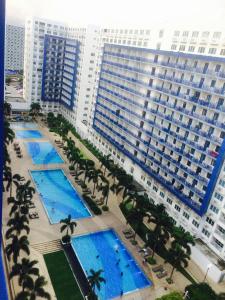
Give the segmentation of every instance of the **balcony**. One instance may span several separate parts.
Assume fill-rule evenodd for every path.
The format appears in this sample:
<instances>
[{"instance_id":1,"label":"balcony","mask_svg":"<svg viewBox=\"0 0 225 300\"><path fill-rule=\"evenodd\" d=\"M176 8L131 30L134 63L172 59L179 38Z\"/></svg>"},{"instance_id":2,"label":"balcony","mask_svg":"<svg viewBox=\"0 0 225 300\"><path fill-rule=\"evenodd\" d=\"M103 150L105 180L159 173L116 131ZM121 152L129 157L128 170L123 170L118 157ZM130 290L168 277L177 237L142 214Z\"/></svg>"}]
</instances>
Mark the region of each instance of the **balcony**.
<instances>
[{"instance_id":1,"label":"balcony","mask_svg":"<svg viewBox=\"0 0 225 300\"><path fill-rule=\"evenodd\" d=\"M162 119L166 119L175 123L182 127L187 128L191 128L187 126L179 121L174 119L170 116L166 116L162 113L160 113L153 109L148 109L147 111L154 115L162 117ZM209 155L209 153L208 152L204 150L204 148L198 145L197 144L186 139L185 142L190 144L193 147L199 150L207 155ZM149 124L157 127L162 130L166 133L173 135L167 128L163 127L156 123L149 120L146 120ZM195 159L183 151L179 150L181 149L177 149L174 151L176 151L180 154L182 154L193 161L197 163L201 166L202 162ZM127 111L127 109L121 105L115 102L108 98L109 97L103 96L99 91L99 96L113 104L118 106L122 109L126 109L124 110ZM113 93L113 96L117 96L119 99L119 101L121 97L123 99L129 103L136 105L143 108L143 107L123 96L117 93ZM203 167L208 171L212 171L212 166L204 164ZM104 90L112 94L112 93L113 92L108 89L101 87ZM183 142L184 138L179 136L175 136ZM134 126L138 128L139 130L140 126L134 125ZM149 131L145 131L148 135L149 135ZM138 115L139 118L143 119L142 117ZM133 114L132 110L129 112ZM172 150L173 150L175 149L173 147ZM214 157L211 158L215 159Z\"/></svg>"},{"instance_id":2,"label":"balcony","mask_svg":"<svg viewBox=\"0 0 225 300\"><path fill-rule=\"evenodd\" d=\"M108 55L113 57L117 57L125 59L134 60L139 62L143 62L155 65L165 66L167 67L188 71L192 73L197 73L210 76L225 78L225 72L223 71L220 72L216 72L212 70L207 70L205 73L203 68L200 68L183 64L177 63L179 64L169 62L161 61L156 61L148 59L141 57L134 56L116 53L114 52L105 51L104 54L104 55Z\"/></svg>"},{"instance_id":3,"label":"balcony","mask_svg":"<svg viewBox=\"0 0 225 300\"><path fill-rule=\"evenodd\" d=\"M220 105L216 105L212 103L199 99L193 96L190 96L185 94L179 93L176 91L164 88L161 86L150 86L143 82L134 78L125 76L105 69L103 67L102 72L108 74L109 74L115 77L118 77L130 83L135 83L145 88L155 90L159 92L162 92L168 95L169 94L176 97L186 101L186 100L192 103L196 104L209 108L209 107L214 109L220 112L220 111L224 111L225 113L225 107ZM142 71L144 72L142 72L138 69L118 64L109 62L109 64L114 65L121 67L122 66L122 68L141 73L146 73L152 77L154 77L159 78L156 76L154 76L148 72ZM207 122L214 124L212 120L210 119L209 118ZM145 97L147 97L143 94L139 93L140 96ZM118 84L109 80L109 82L114 83L114 85L118 85ZM165 78L167 76L160 75L160 76ZM138 93L134 90L133 89L133 93ZM101 79L105 79L102 76ZM131 90L128 87L128 91ZM202 121L205 121L204 117ZM189 115L191 112L190 113L187 112Z\"/></svg>"}]
</instances>

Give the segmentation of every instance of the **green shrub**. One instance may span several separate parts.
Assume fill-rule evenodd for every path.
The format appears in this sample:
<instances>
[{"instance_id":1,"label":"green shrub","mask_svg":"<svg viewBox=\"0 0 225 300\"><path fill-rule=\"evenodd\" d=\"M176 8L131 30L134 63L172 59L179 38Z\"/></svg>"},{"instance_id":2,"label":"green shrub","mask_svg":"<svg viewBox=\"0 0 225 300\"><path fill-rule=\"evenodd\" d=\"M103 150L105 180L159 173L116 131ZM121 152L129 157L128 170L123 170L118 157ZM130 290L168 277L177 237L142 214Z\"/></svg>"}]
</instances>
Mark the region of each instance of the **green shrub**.
<instances>
[{"instance_id":1,"label":"green shrub","mask_svg":"<svg viewBox=\"0 0 225 300\"><path fill-rule=\"evenodd\" d=\"M147 262L151 265L155 265L156 263L156 262L155 258L151 257L149 257L148 259L147 257Z\"/></svg>"},{"instance_id":2,"label":"green shrub","mask_svg":"<svg viewBox=\"0 0 225 300\"><path fill-rule=\"evenodd\" d=\"M130 241L132 245L137 245L137 241L132 239L131 241Z\"/></svg>"},{"instance_id":3,"label":"green shrub","mask_svg":"<svg viewBox=\"0 0 225 300\"><path fill-rule=\"evenodd\" d=\"M74 166L70 165L69 168L70 171L74 170Z\"/></svg>"},{"instance_id":4,"label":"green shrub","mask_svg":"<svg viewBox=\"0 0 225 300\"><path fill-rule=\"evenodd\" d=\"M103 205L102 208L103 211L108 211L109 209L110 208L106 205Z\"/></svg>"},{"instance_id":5,"label":"green shrub","mask_svg":"<svg viewBox=\"0 0 225 300\"><path fill-rule=\"evenodd\" d=\"M215 300L219 299L218 297L211 287L206 283L201 283L197 284L191 284L184 289L188 291L188 295L190 300Z\"/></svg>"},{"instance_id":6,"label":"green shrub","mask_svg":"<svg viewBox=\"0 0 225 300\"><path fill-rule=\"evenodd\" d=\"M168 294L156 299L157 300L183 300L183 299L182 295L178 292L173 292L169 294Z\"/></svg>"},{"instance_id":7,"label":"green shrub","mask_svg":"<svg viewBox=\"0 0 225 300\"><path fill-rule=\"evenodd\" d=\"M97 206L97 204L89 197L91 196L89 196L84 193L83 196L82 194L84 200L85 200L89 207L93 212L96 215L101 215L102 213L101 209Z\"/></svg>"}]
</instances>

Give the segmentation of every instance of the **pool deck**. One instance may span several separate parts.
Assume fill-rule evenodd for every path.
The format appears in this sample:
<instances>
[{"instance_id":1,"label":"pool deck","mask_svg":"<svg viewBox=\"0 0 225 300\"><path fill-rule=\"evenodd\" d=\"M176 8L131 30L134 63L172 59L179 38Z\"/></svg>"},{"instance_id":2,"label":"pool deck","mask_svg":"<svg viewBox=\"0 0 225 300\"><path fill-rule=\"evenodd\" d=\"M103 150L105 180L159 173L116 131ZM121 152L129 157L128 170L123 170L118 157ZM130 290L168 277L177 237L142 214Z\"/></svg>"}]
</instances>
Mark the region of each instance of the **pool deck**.
<instances>
[{"instance_id":1,"label":"pool deck","mask_svg":"<svg viewBox=\"0 0 225 300\"><path fill-rule=\"evenodd\" d=\"M124 238L122 231L126 228L126 221L118 205L121 200L121 196L117 196L110 192L109 200L108 204L111 211L105 212L101 215L90 218L81 219L77 221L78 225L75 229L74 236L84 234L109 228L113 228L120 237L122 241L144 271L153 283L153 287L144 288L138 291L116 298L118 299L141 300L153 300L169 291L178 290L183 291L185 286L190 282L181 274L175 271L174 276L174 282L177 284L168 285L165 279L158 279L151 270L151 267L142 264L143 259L136 249L136 246L131 245L130 241ZM31 247L31 259L38 259L41 270L41 274L45 276L48 282L47 288L53 299L56 299L42 254L37 249L37 245L46 244L46 252L50 242L61 239L60 224L55 224L51 225L47 216L45 210L37 192L32 199L36 207L30 211L37 211L39 215L39 219L30 220L30 227L31 231L29 235L29 239ZM81 187L76 184L73 177L70 174L66 157L63 153L63 150L56 146L54 140L60 138L53 133L49 131L42 123L37 130L42 132L44 138L36 139L38 141L50 141L65 162L61 164L41 165L34 165L30 157L22 140L18 140L24 158L17 158L12 145L9 148L11 159L11 165L13 173L18 173L28 179L32 180L28 170L40 170L61 168L81 196L82 192ZM6 199L8 195L5 192L3 207L3 231L5 231L9 213L9 208ZM96 166L100 166L98 160L90 153L88 149L71 135L71 137L75 140L77 145L87 157L89 157L96 162ZM18 291L17 283L13 279L12 284L14 290ZM171 270L171 266L166 263L165 268L169 274ZM156 255L157 263L162 264L164 263L162 259ZM143 245L143 241L137 236L138 245ZM36 141L33 139L26 139L26 141Z\"/></svg>"}]
</instances>

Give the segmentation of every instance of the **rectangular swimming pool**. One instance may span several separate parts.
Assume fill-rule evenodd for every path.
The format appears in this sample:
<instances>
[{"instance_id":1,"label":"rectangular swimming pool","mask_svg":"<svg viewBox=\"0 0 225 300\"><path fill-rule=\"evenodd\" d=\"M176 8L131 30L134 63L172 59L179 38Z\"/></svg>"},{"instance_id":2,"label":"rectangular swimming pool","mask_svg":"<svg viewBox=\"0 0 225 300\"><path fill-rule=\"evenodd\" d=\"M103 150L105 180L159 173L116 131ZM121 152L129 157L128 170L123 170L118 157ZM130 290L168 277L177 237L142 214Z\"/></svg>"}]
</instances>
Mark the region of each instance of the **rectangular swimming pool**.
<instances>
[{"instance_id":1,"label":"rectangular swimming pool","mask_svg":"<svg viewBox=\"0 0 225 300\"><path fill-rule=\"evenodd\" d=\"M62 163L64 162L63 160L57 152L50 142L25 142L26 147L28 152L31 157L34 164L47 164L58 163Z\"/></svg>"},{"instance_id":2,"label":"rectangular swimming pool","mask_svg":"<svg viewBox=\"0 0 225 300\"><path fill-rule=\"evenodd\" d=\"M69 213L72 217L72 219L79 219L84 218L91 217L91 214L81 198L64 173L62 169L56 169L52 170L44 170L38 171L34 170L30 171L31 175L44 206L49 219L51 224L59 223L61 219L68 217Z\"/></svg>"},{"instance_id":3,"label":"rectangular swimming pool","mask_svg":"<svg viewBox=\"0 0 225 300\"><path fill-rule=\"evenodd\" d=\"M39 138L42 138L43 137L40 131L36 130L15 130L15 132L16 138L21 139Z\"/></svg>"},{"instance_id":4,"label":"rectangular swimming pool","mask_svg":"<svg viewBox=\"0 0 225 300\"><path fill-rule=\"evenodd\" d=\"M37 129L37 124L32 122L11 122L10 125L11 128L14 129Z\"/></svg>"},{"instance_id":5,"label":"rectangular swimming pool","mask_svg":"<svg viewBox=\"0 0 225 300\"><path fill-rule=\"evenodd\" d=\"M97 296L102 300L111 299L142 288L151 286L152 282L147 278L137 263L117 235L114 230L110 229L110 230L101 231L72 238L72 246L87 277L90 273L90 269L97 271L101 269L103 270L102 276L106 281L106 283L101 283L100 291L96 290Z\"/></svg>"}]
</instances>

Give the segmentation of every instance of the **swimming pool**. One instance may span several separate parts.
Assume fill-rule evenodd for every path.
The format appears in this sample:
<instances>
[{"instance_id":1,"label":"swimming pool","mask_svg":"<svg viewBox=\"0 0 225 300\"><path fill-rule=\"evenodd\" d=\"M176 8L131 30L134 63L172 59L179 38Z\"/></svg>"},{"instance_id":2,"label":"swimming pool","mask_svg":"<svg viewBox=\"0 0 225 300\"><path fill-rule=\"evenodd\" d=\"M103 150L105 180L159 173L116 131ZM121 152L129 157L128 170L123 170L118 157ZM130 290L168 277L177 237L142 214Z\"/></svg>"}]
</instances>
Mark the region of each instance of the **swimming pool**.
<instances>
[{"instance_id":1,"label":"swimming pool","mask_svg":"<svg viewBox=\"0 0 225 300\"><path fill-rule=\"evenodd\" d=\"M15 123L11 122L10 125L11 128L14 129L35 129L37 128L37 124L32 122L17 122Z\"/></svg>"},{"instance_id":2,"label":"swimming pool","mask_svg":"<svg viewBox=\"0 0 225 300\"><path fill-rule=\"evenodd\" d=\"M26 147L28 152L31 157L34 164L46 164L57 163L61 163L65 162L63 160L52 145L51 143L47 142L25 142Z\"/></svg>"},{"instance_id":3,"label":"swimming pool","mask_svg":"<svg viewBox=\"0 0 225 300\"><path fill-rule=\"evenodd\" d=\"M67 178L64 173L62 169L56 169L52 170L44 170L38 171L34 170L30 171L33 180L39 193L51 224L59 223L61 219L68 217L69 213L72 217L72 219L77 219L91 217L91 214L80 197Z\"/></svg>"},{"instance_id":4,"label":"swimming pool","mask_svg":"<svg viewBox=\"0 0 225 300\"><path fill-rule=\"evenodd\" d=\"M88 276L91 268L97 271L101 268L103 271L102 276L106 281L106 283L101 283L101 287L100 292L96 289L97 296L102 300L111 299L120 296L122 292L124 294L152 285L152 283L145 275L132 256L128 251L113 229L97 232L72 238L72 246L86 275Z\"/></svg>"},{"instance_id":5,"label":"swimming pool","mask_svg":"<svg viewBox=\"0 0 225 300\"><path fill-rule=\"evenodd\" d=\"M40 131L36 130L15 130L16 138L21 139L37 138L41 138L43 137Z\"/></svg>"}]
</instances>

